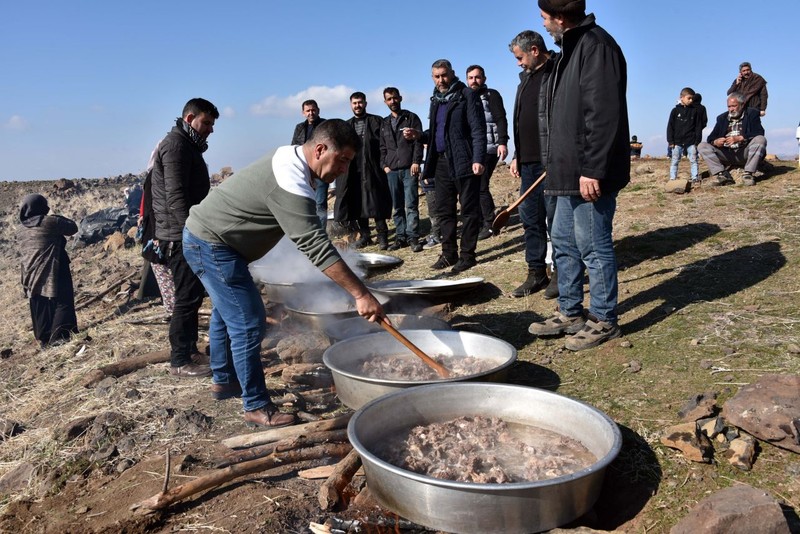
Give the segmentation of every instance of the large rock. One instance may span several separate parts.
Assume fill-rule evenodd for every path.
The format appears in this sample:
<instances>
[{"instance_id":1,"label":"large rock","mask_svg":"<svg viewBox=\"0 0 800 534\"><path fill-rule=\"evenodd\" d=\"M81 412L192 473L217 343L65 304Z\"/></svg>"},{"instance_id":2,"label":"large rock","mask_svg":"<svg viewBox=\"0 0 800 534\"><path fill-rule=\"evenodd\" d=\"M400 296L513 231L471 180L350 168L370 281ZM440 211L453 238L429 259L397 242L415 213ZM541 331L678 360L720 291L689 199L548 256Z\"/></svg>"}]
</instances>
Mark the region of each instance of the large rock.
<instances>
[{"instance_id":1,"label":"large rock","mask_svg":"<svg viewBox=\"0 0 800 534\"><path fill-rule=\"evenodd\" d=\"M0 477L0 496L7 495L23 490L28 486L35 472L35 465L25 462Z\"/></svg>"},{"instance_id":2,"label":"large rock","mask_svg":"<svg viewBox=\"0 0 800 534\"><path fill-rule=\"evenodd\" d=\"M689 513L670 530L670 534L750 534L754 533L765 534L790 534L790 530L779 503L763 491L744 484L738 484L732 487L721 490L700 501Z\"/></svg>"},{"instance_id":3,"label":"large rock","mask_svg":"<svg viewBox=\"0 0 800 534\"><path fill-rule=\"evenodd\" d=\"M695 421L709 417L715 414L717 410L716 403L716 393L710 392L694 395L682 408L677 414L682 420L688 422Z\"/></svg>"},{"instance_id":4,"label":"large rock","mask_svg":"<svg viewBox=\"0 0 800 534\"><path fill-rule=\"evenodd\" d=\"M724 404L722 415L729 423L742 429L759 439L800 454L800 375L765 375L756 382L744 387L732 398Z\"/></svg>"}]
</instances>

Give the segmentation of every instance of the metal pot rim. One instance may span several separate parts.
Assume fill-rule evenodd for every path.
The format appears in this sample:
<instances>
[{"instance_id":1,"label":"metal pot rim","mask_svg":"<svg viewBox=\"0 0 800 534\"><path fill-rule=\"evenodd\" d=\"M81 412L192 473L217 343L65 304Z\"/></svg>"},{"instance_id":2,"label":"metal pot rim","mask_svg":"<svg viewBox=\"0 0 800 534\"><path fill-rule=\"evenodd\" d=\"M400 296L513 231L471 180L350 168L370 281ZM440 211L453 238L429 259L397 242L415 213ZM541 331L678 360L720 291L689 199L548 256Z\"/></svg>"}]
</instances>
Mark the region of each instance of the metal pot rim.
<instances>
[{"instance_id":1,"label":"metal pot rim","mask_svg":"<svg viewBox=\"0 0 800 534\"><path fill-rule=\"evenodd\" d=\"M348 425L348 439L359 455L367 456L370 461L400 477L410 479L423 484L463 491L483 491L490 490L494 493L518 491L522 489L539 488L565 484L605 469L616 458L622 447L622 436L617 424L606 414L597 408L585 402L552 392L526 386L503 384L491 384L476 382L459 382L457 383L442 383L423 385L382 396L368 402L356 411ZM608 424L614 434L613 443L608 453L588 467L562 476L536 481L501 483L479 483L452 481L424 475L398 467L378 457L363 444L354 432L360 418L369 416L369 412L374 406L390 398L397 398L416 394L418 390L438 388L485 388L486 386L508 390L510 394L515 391L534 389L544 395L551 395L572 403L582 405Z\"/></svg>"},{"instance_id":2,"label":"metal pot rim","mask_svg":"<svg viewBox=\"0 0 800 534\"><path fill-rule=\"evenodd\" d=\"M492 338L493 342L505 345L509 348L513 355L501 364L488 370L473 374L447 378L434 378L427 380L401 380L372 378L343 369L331 361L328 350L323 353L323 362L329 369L341 375L355 380L377 384L397 386L418 386L428 384L435 384L459 382L496 373L516 363L516 350L510 343L498 338ZM481 334L452 330L410 330L402 332L408 337L413 337L420 332L441 333L445 335L459 335L463 334L480 336ZM355 343L369 336L385 336L389 340L395 340L387 332L375 332L352 337L338 342L334 345L345 343Z\"/></svg>"}]
</instances>

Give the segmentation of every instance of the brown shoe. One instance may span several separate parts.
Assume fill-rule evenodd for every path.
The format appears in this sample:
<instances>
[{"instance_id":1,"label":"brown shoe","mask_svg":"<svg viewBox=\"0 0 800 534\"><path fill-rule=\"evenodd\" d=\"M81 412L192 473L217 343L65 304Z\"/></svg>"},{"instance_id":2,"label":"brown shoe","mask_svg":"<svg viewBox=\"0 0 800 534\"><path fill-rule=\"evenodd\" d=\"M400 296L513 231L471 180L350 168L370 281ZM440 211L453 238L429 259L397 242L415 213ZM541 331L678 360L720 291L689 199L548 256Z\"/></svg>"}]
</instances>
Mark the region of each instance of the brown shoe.
<instances>
[{"instance_id":1,"label":"brown shoe","mask_svg":"<svg viewBox=\"0 0 800 534\"><path fill-rule=\"evenodd\" d=\"M248 427L254 428L260 426L270 428L276 428L290 425L295 423L295 416L291 414L281 413L275 405L269 405L264 408L252 411L244 411L244 419Z\"/></svg>"},{"instance_id":2,"label":"brown shoe","mask_svg":"<svg viewBox=\"0 0 800 534\"><path fill-rule=\"evenodd\" d=\"M209 356L203 353L195 352L190 356L193 363L200 365L209 365L210 361Z\"/></svg>"},{"instance_id":3,"label":"brown shoe","mask_svg":"<svg viewBox=\"0 0 800 534\"><path fill-rule=\"evenodd\" d=\"M171 366L169 372L172 376L188 378L207 377L212 375L212 371L208 365L202 365L191 363L179 367Z\"/></svg>"},{"instance_id":4,"label":"brown shoe","mask_svg":"<svg viewBox=\"0 0 800 534\"><path fill-rule=\"evenodd\" d=\"M216 400L222 400L241 397L242 391L240 384L237 382L233 382L235 383L223 384L212 383L210 387L212 398Z\"/></svg>"}]
</instances>

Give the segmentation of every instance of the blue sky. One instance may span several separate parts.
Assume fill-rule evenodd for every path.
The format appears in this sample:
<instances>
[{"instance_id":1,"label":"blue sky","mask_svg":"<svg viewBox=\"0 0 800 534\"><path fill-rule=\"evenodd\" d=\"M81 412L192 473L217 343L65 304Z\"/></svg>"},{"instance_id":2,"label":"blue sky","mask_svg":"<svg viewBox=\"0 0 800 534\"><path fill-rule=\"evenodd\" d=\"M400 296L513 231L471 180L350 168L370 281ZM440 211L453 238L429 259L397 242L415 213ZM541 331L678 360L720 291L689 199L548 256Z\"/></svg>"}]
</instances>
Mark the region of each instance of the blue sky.
<instances>
[{"instance_id":1,"label":"blue sky","mask_svg":"<svg viewBox=\"0 0 800 534\"><path fill-rule=\"evenodd\" d=\"M405 107L426 118L431 91L430 64L440 57L451 59L459 77L470 63L484 65L490 86L498 89L511 109L519 70L506 45L524 28L539 31L552 48L534 0L433 2L317 1L294 2L246 0L227 2L169 0L125 2L87 0L4 2L0 22L0 180L92 178L143 171L154 144L166 133L188 99L199 95L214 102L222 113L205 156L212 173L227 165L240 169L273 148L289 142L294 124L301 121L300 104L306 97L319 100L323 118L350 117L348 95L357 89L368 94L368 112L387 115L380 93L387 84L401 88ZM725 93L744 60L769 81L769 107L764 121L770 153L791 156L798 152L795 134L800 116L797 21L800 17L800 1L770 0L759 7L742 0L679 2L616 0L588 0L587 10L617 39L626 56L629 73L628 96L631 133L638 135L646 154L665 155L665 124L681 88L689 85L702 94L711 119L725 110Z\"/></svg>"}]
</instances>

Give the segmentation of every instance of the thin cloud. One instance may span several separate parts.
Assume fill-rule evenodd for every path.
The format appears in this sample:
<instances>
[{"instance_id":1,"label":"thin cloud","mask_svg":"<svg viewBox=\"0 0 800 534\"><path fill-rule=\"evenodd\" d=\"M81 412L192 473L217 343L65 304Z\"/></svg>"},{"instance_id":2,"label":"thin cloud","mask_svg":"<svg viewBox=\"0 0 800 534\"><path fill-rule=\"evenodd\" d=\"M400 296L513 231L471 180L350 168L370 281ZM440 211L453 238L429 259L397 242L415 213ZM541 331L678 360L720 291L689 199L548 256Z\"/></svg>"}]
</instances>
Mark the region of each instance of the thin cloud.
<instances>
[{"instance_id":1,"label":"thin cloud","mask_svg":"<svg viewBox=\"0 0 800 534\"><path fill-rule=\"evenodd\" d=\"M234 108L229 106L223 108L221 113L223 117L227 118L231 118L235 116L236 116L236 112Z\"/></svg>"},{"instance_id":2,"label":"thin cloud","mask_svg":"<svg viewBox=\"0 0 800 534\"><path fill-rule=\"evenodd\" d=\"M268 96L250 107L250 112L255 115L262 115L284 117L300 116L301 112L301 105L303 101L310 99L316 100L321 110L321 114L330 116L344 112L349 112L349 97L355 90L345 85L338 85L333 87L325 86L312 86L297 93L284 97L274 96Z\"/></svg>"},{"instance_id":3,"label":"thin cloud","mask_svg":"<svg viewBox=\"0 0 800 534\"><path fill-rule=\"evenodd\" d=\"M20 131L28 129L29 125L28 121L23 117L19 115L12 115L9 119L4 125L5 129L16 130Z\"/></svg>"}]
</instances>

